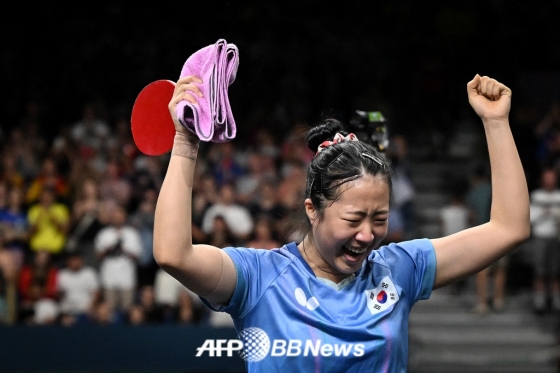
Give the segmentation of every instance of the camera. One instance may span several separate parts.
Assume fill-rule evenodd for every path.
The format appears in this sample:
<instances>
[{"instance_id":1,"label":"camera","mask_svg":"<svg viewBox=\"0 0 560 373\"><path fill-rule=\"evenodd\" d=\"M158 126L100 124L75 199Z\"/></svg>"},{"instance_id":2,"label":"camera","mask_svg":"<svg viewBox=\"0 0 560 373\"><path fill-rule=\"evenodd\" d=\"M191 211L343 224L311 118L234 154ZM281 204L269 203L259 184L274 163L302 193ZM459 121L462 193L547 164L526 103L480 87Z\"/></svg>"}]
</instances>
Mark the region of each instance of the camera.
<instances>
[{"instance_id":1,"label":"camera","mask_svg":"<svg viewBox=\"0 0 560 373\"><path fill-rule=\"evenodd\" d=\"M389 144L389 137L387 123L386 119L380 111L369 111L355 110L349 121L349 123L351 130L357 137L361 141L372 145L376 147L378 151L385 152Z\"/></svg>"}]
</instances>

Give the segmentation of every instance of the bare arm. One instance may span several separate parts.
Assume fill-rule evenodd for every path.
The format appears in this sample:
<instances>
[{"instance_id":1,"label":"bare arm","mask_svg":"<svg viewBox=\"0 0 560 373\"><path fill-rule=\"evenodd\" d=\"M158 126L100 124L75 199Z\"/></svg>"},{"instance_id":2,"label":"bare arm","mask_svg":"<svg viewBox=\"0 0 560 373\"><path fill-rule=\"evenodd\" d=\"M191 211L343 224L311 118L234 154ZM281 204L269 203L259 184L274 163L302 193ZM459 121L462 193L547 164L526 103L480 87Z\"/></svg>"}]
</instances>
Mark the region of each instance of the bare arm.
<instances>
[{"instance_id":1,"label":"bare arm","mask_svg":"<svg viewBox=\"0 0 560 373\"><path fill-rule=\"evenodd\" d=\"M195 104L200 91L196 84L201 82L198 78L190 76L181 79L177 82L173 97L169 104L169 109L175 123L176 135L167 172L159 194L155 212L154 235L154 257L158 265L192 291L214 302L222 304L227 303L232 296L236 283L236 272L231 258L220 249L209 245L192 245L192 190L196 159L198 152L198 138L180 125L176 117L175 108L180 100L187 100Z\"/></svg>"},{"instance_id":2,"label":"bare arm","mask_svg":"<svg viewBox=\"0 0 560 373\"><path fill-rule=\"evenodd\" d=\"M485 130L492 174L492 198L491 217L489 222L446 237L432 240L437 258L437 269L434 288L438 288L475 273L486 267L512 250L529 237L530 232L529 213L529 196L525 176L511 131L508 118L511 101L511 89L493 79L476 75L474 79L467 84L469 102L482 121Z\"/></svg>"}]
</instances>

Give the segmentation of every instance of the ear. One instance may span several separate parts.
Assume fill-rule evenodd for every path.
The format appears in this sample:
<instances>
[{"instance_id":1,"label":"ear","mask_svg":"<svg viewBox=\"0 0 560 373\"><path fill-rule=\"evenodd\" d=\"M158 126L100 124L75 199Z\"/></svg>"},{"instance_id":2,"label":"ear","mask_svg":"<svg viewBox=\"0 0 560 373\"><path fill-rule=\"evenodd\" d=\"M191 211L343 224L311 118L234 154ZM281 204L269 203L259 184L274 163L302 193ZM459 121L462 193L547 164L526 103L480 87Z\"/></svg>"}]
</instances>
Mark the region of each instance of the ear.
<instances>
[{"instance_id":1,"label":"ear","mask_svg":"<svg viewBox=\"0 0 560 373\"><path fill-rule=\"evenodd\" d=\"M317 217L317 212L310 198L306 198L304 202L305 210L307 216L311 224L313 225Z\"/></svg>"}]
</instances>

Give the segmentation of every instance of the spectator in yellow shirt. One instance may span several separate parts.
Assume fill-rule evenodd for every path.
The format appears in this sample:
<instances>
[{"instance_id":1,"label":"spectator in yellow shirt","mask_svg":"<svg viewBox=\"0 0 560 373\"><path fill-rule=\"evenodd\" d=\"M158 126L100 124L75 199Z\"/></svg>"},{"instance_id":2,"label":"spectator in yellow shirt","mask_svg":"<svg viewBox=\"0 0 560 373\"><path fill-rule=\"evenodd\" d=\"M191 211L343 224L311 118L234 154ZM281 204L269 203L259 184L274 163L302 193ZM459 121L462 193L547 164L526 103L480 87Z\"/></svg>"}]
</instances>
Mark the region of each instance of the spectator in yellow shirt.
<instances>
[{"instance_id":1,"label":"spectator in yellow shirt","mask_svg":"<svg viewBox=\"0 0 560 373\"><path fill-rule=\"evenodd\" d=\"M30 227L30 237L29 246L32 251L46 251L54 255L62 253L66 240L69 227L70 216L69 209L65 204L57 202L55 190L51 187L42 188L38 202L30 207L27 217Z\"/></svg>"}]
</instances>

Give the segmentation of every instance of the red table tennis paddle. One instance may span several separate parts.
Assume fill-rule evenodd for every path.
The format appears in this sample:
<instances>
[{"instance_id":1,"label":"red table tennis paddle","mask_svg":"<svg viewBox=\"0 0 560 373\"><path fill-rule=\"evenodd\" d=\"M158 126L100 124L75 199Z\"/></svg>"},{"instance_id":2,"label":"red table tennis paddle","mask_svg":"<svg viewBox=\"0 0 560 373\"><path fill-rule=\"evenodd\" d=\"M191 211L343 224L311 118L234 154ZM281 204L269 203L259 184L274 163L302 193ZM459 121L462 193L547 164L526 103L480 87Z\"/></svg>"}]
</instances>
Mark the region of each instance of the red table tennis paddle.
<instances>
[{"instance_id":1,"label":"red table tennis paddle","mask_svg":"<svg viewBox=\"0 0 560 373\"><path fill-rule=\"evenodd\" d=\"M172 149L175 132L174 123L168 109L168 105L173 95L175 87L175 83L169 80L158 80L149 84L140 92L135 101L132 109L131 122L131 130L134 141L139 150L146 155L155 156L161 155L168 152Z\"/></svg>"}]
</instances>

